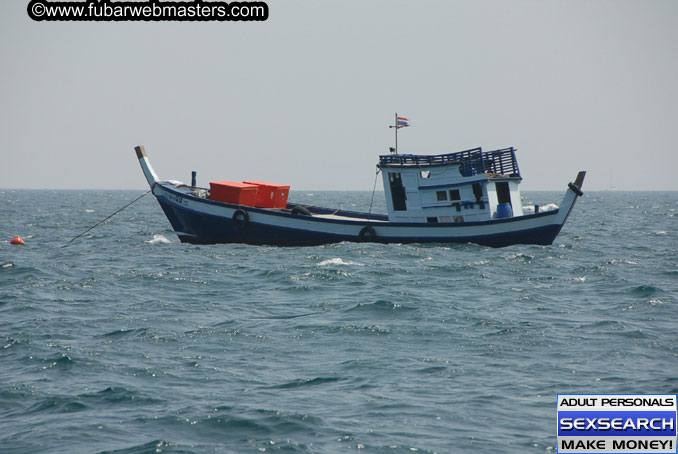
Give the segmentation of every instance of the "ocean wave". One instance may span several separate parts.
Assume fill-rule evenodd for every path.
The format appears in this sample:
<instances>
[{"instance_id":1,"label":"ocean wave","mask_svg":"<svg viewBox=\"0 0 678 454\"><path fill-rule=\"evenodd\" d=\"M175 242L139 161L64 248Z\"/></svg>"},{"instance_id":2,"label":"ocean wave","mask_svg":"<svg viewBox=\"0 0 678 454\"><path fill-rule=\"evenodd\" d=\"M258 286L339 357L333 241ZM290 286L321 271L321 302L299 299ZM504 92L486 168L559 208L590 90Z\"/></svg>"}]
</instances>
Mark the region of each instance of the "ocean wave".
<instances>
[{"instance_id":1,"label":"ocean wave","mask_svg":"<svg viewBox=\"0 0 678 454\"><path fill-rule=\"evenodd\" d=\"M341 258L333 258L324 260L317 264L317 266L364 266L364 264L348 260L347 262Z\"/></svg>"},{"instance_id":2,"label":"ocean wave","mask_svg":"<svg viewBox=\"0 0 678 454\"><path fill-rule=\"evenodd\" d=\"M416 308L402 305L385 300L379 300L372 303L359 303L345 310L348 312L357 312L374 313L389 314L407 312L416 310Z\"/></svg>"},{"instance_id":3,"label":"ocean wave","mask_svg":"<svg viewBox=\"0 0 678 454\"><path fill-rule=\"evenodd\" d=\"M314 378L302 379L298 379L293 381L278 385L265 387L263 388L270 389L291 389L304 388L310 386L316 386L329 383L333 383L341 381L346 379L339 377L316 377Z\"/></svg>"},{"instance_id":4,"label":"ocean wave","mask_svg":"<svg viewBox=\"0 0 678 454\"><path fill-rule=\"evenodd\" d=\"M146 241L146 243L153 244L151 245L162 244L171 244L171 241L163 235L161 234L154 234L152 239Z\"/></svg>"},{"instance_id":5,"label":"ocean wave","mask_svg":"<svg viewBox=\"0 0 678 454\"><path fill-rule=\"evenodd\" d=\"M110 450L99 451L97 454L149 454L172 453L188 452L180 449L179 445L161 440L154 440L152 441L125 448Z\"/></svg>"}]
</instances>

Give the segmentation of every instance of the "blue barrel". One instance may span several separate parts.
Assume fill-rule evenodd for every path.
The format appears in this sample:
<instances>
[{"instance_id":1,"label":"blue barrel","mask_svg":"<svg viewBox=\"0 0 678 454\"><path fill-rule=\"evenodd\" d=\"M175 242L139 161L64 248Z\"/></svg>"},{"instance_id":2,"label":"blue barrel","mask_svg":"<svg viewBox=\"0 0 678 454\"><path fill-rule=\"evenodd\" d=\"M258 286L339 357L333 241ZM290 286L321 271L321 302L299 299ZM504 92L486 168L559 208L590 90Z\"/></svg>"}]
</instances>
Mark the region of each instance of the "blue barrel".
<instances>
[{"instance_id":1,"label":"blue barrel","mask_svg":"<svg viewBox=\"0 0 678 454\"><path fill-rule=\"evenodd\" d=\"M513 217L513 215L512 208L510 203L503 203L497 205L497 218L501 219L502 218L508 218Z\"/></svg>"}]
</instances>

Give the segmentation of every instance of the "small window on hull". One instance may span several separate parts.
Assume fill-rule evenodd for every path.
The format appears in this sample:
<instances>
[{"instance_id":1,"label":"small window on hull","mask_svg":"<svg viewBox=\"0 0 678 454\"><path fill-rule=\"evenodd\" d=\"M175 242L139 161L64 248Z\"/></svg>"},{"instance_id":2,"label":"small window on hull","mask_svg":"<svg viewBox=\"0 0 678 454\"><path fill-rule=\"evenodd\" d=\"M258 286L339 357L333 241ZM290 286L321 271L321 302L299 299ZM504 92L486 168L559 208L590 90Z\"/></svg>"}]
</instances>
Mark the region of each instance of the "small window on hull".
<instances>
[{"instance_id":1,"label":"small window on hull","mask_svg":"<svg viewBox=\"0 0 678 454\"><path fill-rule=\"evenodd\" d=\"M450 190L449 192L450 200L453 201L461 200L460 195L460 191L457 189L453 190Z\"/></svg>"},{"instance_id":2,"label":"small window on hull","mask_svg":"<svg viewBox=\"0 0 678 454\"><path fill-rule=\"evenodd\" d=\"M427 217L427 222L430 223L438 223L438 221L437 217Z\"/></svg>"},{"instance_id":3,"label":"small window on hull","mask_svg":"<svg viewBox=\"0 0 678 454\"><path fill-rule=\"evenodd\" d=\"M436 193L437 201L446 201L447 199L447 195L446 191L437 191Z\"/></svg>"}]
</instances>

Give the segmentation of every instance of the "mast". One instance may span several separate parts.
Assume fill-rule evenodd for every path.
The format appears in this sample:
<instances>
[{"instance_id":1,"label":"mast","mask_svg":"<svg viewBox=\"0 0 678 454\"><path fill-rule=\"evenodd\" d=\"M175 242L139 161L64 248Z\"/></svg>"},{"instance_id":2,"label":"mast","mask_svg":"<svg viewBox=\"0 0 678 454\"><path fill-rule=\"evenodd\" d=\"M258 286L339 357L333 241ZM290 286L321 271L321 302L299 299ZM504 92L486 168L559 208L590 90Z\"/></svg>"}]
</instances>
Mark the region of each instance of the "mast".
<instances>
[{"instance_id":1,"label":"mast","mask_svg":"<svg viewBox=\"0 0 678 454\"><path fill-rule=\"evenodd\" d=\"M391 152L393 152L398 155L398 129L400 128L398 125L398 115L396 111L394 121L394 125L390 125L389 128L394 128L395 130L395 148L391 147Z\"/></svg>"},{"instance_id":2,"label":"mast","mask_svg":"<svg viewBox=\"0 0 678 454\"><path fill-rule=\"evenodd\" d=\"M398 115L396 111L395 116L395 121L394 125L395 131L395 153L397 156L398 152Z\"/></svg>"}]
</instances>

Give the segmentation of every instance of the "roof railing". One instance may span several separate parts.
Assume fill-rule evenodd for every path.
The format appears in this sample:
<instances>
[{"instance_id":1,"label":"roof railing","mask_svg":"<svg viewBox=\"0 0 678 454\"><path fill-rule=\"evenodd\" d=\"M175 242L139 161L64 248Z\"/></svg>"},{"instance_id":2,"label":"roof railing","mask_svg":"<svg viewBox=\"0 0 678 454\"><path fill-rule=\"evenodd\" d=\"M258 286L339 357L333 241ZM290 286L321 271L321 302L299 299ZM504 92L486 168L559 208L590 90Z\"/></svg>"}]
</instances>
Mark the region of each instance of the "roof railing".
<instances>
[{"instance_id":1,"label":"roof railing","mask_svg":"<svg viewBox=\"0 0 678 454\"><path fill-rule=\"evenodd\" d=\"M406 154L384 155L380 156L379 165L387 167L410 166L414 167L438 165L459 164L461 174L466 177L480 174L489 173L520 178L520 172L513 147L487 152L483 152L481 147L471 149L459 152L436 155L416 155Z\"/></svg>"}]
</instances>

